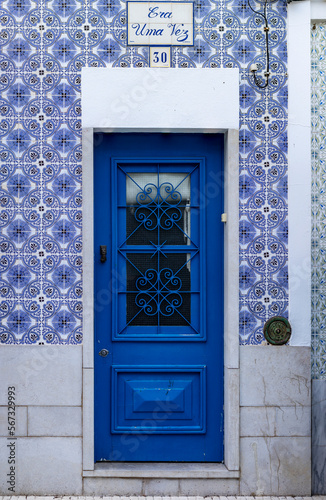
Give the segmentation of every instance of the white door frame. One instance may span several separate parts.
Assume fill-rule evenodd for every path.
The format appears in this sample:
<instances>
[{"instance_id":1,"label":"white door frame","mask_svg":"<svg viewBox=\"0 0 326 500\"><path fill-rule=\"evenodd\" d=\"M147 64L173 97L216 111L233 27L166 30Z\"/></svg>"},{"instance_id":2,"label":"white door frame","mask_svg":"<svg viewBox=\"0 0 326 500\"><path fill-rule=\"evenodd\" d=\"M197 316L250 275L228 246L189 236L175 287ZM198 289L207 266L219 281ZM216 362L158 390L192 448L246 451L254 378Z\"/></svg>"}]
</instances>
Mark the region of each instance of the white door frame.
<instances>
[{"instance_id":1,"label":"white door frame","mask_svg":"<svg viewBox=\"0 0 326 500\"><path fill-rule=\"evenodd\" d=\"M225 138L224 185L225 210L226 215L224 253L225 257L224 294L224 447L224 464L196 464L196 477L225 478L239 478L239 256L239 148L238 141L239 113L239 74L237 69L150 69L82 68L83 145L83 274L84 298L83 329L84 333L83 356L83 477L154 477L158 478L177 477L193 478L193 464L169 464L154 470L140 463L130 472L123 463L97 467L94 462L94 311L93 282L94 278L93 223L93 151L96 146L93 142L94 131L106 133L146 132L223 133Z\"/></svg>"}]
</instances>

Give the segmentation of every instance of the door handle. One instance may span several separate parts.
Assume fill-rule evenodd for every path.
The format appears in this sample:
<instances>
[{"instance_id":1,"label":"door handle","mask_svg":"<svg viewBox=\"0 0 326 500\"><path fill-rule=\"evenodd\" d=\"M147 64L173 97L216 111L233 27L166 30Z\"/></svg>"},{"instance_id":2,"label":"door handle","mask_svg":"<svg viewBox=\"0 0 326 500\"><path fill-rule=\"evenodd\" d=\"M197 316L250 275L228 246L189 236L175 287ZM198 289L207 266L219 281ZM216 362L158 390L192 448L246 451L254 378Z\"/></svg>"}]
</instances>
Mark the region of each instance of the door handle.
<instances>
[{"instance_id":1,"label":"door handle","mask_svg":"<svg viewBox=\"0 0 326 500\"><path fill-rule=\"evenodd\" d=\"M101 263L105 263L107 259L107 246L105 245L100 245L100 257L101 255L100 261Z\"/></svg>"}]
</instances>

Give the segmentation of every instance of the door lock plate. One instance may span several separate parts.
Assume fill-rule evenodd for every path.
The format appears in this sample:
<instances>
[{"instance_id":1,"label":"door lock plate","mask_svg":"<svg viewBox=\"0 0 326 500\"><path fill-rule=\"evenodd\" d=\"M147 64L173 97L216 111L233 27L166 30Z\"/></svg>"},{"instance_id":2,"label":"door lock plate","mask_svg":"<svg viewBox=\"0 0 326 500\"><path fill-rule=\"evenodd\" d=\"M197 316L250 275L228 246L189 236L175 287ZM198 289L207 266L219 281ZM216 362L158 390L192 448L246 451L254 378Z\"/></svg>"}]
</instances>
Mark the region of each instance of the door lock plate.
<instances>
[{"instance_id":1,"label":"door lock plate","mask_svg":"<svg viewBox=\"0 0 326 500\"><path fill-rule=\"evenodd\" d=\"M109 353L110 352L106 349L102 349L99 353L100 356L102 357L106 357Z\"/></svg>"}]
</instances>

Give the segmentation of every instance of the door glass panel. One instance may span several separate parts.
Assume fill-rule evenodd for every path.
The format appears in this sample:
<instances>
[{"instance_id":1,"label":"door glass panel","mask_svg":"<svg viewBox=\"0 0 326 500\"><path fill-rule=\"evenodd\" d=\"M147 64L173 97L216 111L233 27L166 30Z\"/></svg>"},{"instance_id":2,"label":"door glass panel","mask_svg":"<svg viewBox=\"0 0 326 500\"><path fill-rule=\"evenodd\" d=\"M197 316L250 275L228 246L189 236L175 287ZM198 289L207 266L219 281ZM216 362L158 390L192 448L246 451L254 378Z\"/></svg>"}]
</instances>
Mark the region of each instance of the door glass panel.
<instances>
[{"instance_id":1,"label":"door glass panel","mask_svg":"<svg viewBox=\"0 0 326 500\"><path fill-rule=\"evenodd\" d=\"M191 322L191 257L185 253L157 253L153 255L146 253L127 253L127 321L130 326L170 326L188 326Z\"/></svg>"},{"instance_id":2,"label":"door glass panel","mask_svg":"<svg viewBox=\"0 0 326 500\"><path fill-rule=\"evenodd\" d=\"M118 162L117 189L118 210L117 215L117 267L124 283L119 291L117 310L118 336L151 337L164 336L200 335L201 308L202 292L200 288L201 277L200 272L200 228L203 212L199 210L198 200L200 169L198 162L180 162L181 164L166 162L158 163L148 160L146 165L137 162L125 164Z\"/></svg>"},{"instance_id":3,"label":"door glass panel","mask_svg":"<svg viewBox=\"0 0 326 500\"><path fill-rule=\"evenodd\" d=\"M150 254L146 251L142 253L127 253L127 286L126 315L127 324L131 326L188 326L191 322L191 283L190 278L191 262L191 255L183 252L179 253L171 253L166 250L167 246L175 245L184 246L190 244L190 177L189 173L155 172L127 172L126 179L126 227L127 245L151 246Z\"/></svg>"},{"instance_id":4,"label":"door glass panel","mask_svg":"<svg viewBox=\"0 0 326 500\"><path fill-rule=\"evenodd\" d=\"M127 173L126 178L126 227L127 245L146 245L150 244L187 245L190 241L190 175L186 173Z\"/></svg>"}]
</instances>

